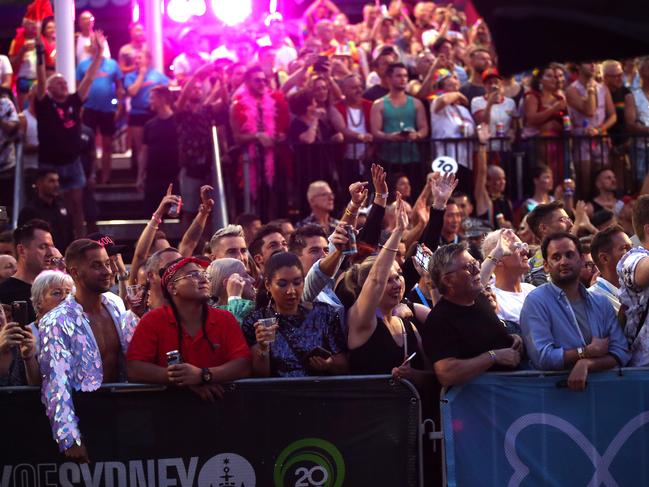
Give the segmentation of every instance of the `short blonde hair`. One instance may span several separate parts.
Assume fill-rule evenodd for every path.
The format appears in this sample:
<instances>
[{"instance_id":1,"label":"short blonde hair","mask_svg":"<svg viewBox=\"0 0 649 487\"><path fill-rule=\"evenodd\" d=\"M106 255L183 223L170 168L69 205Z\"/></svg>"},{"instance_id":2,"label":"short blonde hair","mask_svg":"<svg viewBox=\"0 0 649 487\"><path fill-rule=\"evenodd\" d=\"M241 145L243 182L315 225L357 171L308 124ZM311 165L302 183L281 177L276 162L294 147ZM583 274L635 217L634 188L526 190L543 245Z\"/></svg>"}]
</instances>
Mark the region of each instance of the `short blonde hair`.
<instances>
[{"instance_id":1,"label":"short blonde hair","mask_svg":"<svg viewBox=\"0 0 649 487\"><path fill-rule=\"evenodd\" d=\"M73 279L70 275L57 270L45 270L38 275L34 281L31 288L31 302L37 314L39 313L39 304L51 287L61 287L66 285L72 288L74 285Z\"/></svg>"}]
</instances>

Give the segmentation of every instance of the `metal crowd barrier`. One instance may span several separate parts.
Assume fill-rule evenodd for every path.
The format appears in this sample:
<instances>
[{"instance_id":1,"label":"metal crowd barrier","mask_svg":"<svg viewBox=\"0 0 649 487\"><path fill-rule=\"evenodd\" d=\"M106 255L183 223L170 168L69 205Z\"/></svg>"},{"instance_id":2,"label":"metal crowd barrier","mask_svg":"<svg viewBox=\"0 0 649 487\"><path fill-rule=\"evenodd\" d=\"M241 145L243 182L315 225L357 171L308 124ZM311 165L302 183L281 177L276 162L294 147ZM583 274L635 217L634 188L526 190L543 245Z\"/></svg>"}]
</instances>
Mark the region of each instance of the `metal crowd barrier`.
<instances>
[{"instance_id":1,"label":"metal crowd barrier","mask_svg":"<svg viewBox=\"0 0 649 487\"><path fill-rule=\"evenodd\" d=\"M415 388L406 381L394 381L388 376L355 376L287 379L249 379L227 384L224 398L213 403L204 402L188 390L133 384L108 384L93 393L75 393L74 400L81 430L91 463L82 466L69 461L57 451L37 387L0 388L0 416L4 418L0 457L0 485L21 487L41 485L171 486L276 487L343 486L422 487L422 434L421 401Z\"/></svg>"},{"instance_id":2,"label":"metal crowd barrier","mask_svg":"<svg viewBox=\"0 0 649 487\"><path fill-rule=\"evenodd\" d=\"M467 384L441 391L441 407L446 475L445 484L450 487L479 485L483 487L561 485L618 486L649 485L649 375L646 368L622 368L590 374L585 392L575 392L567 389L568 372L551 373L535 371L485 374Z\"/></svg>"},{"instance_id":3,"label":"metal crowd barrier","mask_svg":"<svg viewBox=\"0 0 649 487\"><path fill-rule=\"evenodd\" d=\"M459 162L460 189L471 194L473 190L473 170L477 140L473 138L451 138L447 139L429 139L415 142L325 143L286 145L277 149L275 182L270 187L264 179L263 171L250 169L259 166L260 161L248 158L244 169L252 176L244 178L245 208L266 215L269 208L288 208L288 213L303 214L309 210L305 195L309 182L320 179L327 181L338 196L346 196L348 185L355 181L369 179L369 164L379 162L392 174L402 172L409 176L415 195L421 189L433 160L442 155L451 156ZM555 184L572 177L577 183L577 198L586 199L594 196L594 175L602 166L612 167L618 179L620 193L631 194L639 190L649 166L649 137L630 134L617 134L604 136L589 136L575 135L555 137L540 136L524 139L492 138L487 148L489 164L498 164L504 169L508 182L505 194L515 203L533 192L531 169L540 164L547 165L553 169ZM253 174L257 178L254 182L257 194L250 194Z\"/></svg>"}]
</instances>

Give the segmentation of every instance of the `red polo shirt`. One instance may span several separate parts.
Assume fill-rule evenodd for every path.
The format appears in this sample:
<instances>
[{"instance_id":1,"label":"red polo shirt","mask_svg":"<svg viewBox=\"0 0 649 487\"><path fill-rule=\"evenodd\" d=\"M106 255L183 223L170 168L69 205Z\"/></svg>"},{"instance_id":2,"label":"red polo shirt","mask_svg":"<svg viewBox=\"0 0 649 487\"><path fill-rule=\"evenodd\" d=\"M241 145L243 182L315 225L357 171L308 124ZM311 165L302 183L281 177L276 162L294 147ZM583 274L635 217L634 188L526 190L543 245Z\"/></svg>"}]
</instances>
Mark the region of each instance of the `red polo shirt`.
<instances>
[{"instance_id":1,"label":"red polo shirt","mask_svg":"<svg viewBox=\"0 0 649 487\"><path fill-rule=\"evenodd\" d=\"M183 362L191 364L197 367L216 367L238 358L250 358L251 354L240 327L233 315L228 312L208 307L208 314L205 329L208 337L214 348L210 344L203 336L202 327L193 338L182 328L182 347L178 342L178 325L171 309L168 304L144 314L137 326L127 352L127 360L134 360L152 363L163 367L167 366L166 353L173 350L180 350Z\"/></svg>"}]
</instances>

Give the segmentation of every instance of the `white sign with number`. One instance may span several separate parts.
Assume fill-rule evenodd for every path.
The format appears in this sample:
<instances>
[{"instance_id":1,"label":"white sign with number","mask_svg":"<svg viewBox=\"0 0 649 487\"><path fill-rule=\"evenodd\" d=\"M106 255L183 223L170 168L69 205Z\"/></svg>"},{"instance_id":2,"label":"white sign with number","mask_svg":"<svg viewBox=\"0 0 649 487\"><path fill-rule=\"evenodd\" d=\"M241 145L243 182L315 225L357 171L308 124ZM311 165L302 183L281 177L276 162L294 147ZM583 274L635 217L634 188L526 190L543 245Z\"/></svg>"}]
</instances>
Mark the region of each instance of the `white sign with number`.
<instances>
[{"instance_id":1,"label":"white sign with number","mask_svg":"<svg viewBox=\"0 0 649 487\"><path fill-rule=\"evenodd\" d=\"M441 156L432 161L432 168L433 172L439 172L443 174L449 173L456 174L458 170L458 164L452 157L446 156Z\"/></svg>"}]
</instances>

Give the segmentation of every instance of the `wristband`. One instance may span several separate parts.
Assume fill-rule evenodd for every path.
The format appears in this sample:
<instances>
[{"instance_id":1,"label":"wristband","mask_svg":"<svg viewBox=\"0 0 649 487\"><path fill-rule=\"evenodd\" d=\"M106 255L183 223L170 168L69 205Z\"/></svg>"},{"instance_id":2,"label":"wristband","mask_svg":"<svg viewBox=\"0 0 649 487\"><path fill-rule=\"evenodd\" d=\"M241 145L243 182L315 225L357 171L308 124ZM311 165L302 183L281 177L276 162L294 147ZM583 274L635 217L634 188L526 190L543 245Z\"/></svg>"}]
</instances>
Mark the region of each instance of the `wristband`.
<instances>
[{"instance_id":1,"label":"wristband","mask_svg":"<svg viewBox=\"0 0 649 487\"><path fill-rule=\"evenodd\" d=\"M228 299L228 303L232 302L233 301L242 299L241 296L229 296Z\"/></svg>"},{"instance_id":2,"label":"wristband","mask_svg":"<svg viewBox=\"0 0 649 487\"><path fill-rule=\"evenodd\" d=\"M398 252L398 248L396 248L392 249L384 246L384 247L381 248L384 250L389 251L397 253Z\"/></svg>"},{"instance_id":3,"label":"wristband","mask_svg":"<svg viewBox=\"0 0 649 487\"><path fill-rule=\"evenodd\" d=\"M381 199L386 199L386 201L388 197L388 193L376 193L375 196Z\"/></svg>"},{"instance_id":4,"label":"wristband","mask_svg":"<svg viewBox=\"0 0 649 487\"><path fill-rule=\"evenodd\" d=\"M155 221L158 225L162 223L162 219L156 216L156 214L154 213L151 218L151 219Z\"/></svg>"},{"instance_id":5,"label":"wristband","mask_svg":"<svg viewBox=\"0 0 649 487\"><path fill-rule=\"evenodd\" d=\"M122 275L118 275L117 278L118 281L123 282L128 280L130 276L130 273L127 271L126 273Z\"/></svg>"},{"instance_id":6,"label":"wristband","mask_svg":"<svg viewBox=\"0 0 649 487\"><path fill-rule=\"evenodd\" d=\"M446 205L445 205L438 207L434 204L430 207L433 209L439 211L445 211L446 209Z\"/></svg>"},{"instance_id":7,"label":"wristband","mask_svg":"<svg viewBox=\"0 0 649 487\"><path fill-rule=\"evenodd\" d=\"M497 361L496 355L494 350L490 350L487 352L490 357L493 361L495 364Z\"/></svg>"},{"instance_id":8,"label":"wristband","mask_svg":"<svg viewBox=\"0 0 649 487\"><path fill-rule=\"evenodd\" d=\"M496 264L496 265L500 263L501 259L496 258L491 255L489 255L488 254L487 259L490 260Z\"/></svg>"}]
</instances>

